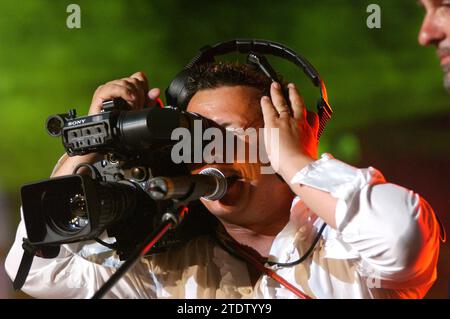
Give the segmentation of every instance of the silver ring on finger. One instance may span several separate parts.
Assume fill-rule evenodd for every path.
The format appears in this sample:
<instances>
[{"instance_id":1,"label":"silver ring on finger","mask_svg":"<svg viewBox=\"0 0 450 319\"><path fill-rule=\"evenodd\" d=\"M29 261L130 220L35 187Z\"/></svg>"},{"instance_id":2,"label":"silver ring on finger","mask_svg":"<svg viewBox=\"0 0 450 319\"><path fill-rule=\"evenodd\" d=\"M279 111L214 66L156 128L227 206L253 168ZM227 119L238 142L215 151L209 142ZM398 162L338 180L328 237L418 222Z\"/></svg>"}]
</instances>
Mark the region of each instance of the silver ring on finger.
<instances>
[{"instance_id":1,"label":"silver ring on finger","mask_svg":"<svg viewBox=\"0 0 450 319\"><path fill-rule=\"evenodd\" d=\"M278 112L280 116L282 113L289 113L287 114L291 115L291 113L289 109L284 109Z\"/></svg>"}]
</instances>

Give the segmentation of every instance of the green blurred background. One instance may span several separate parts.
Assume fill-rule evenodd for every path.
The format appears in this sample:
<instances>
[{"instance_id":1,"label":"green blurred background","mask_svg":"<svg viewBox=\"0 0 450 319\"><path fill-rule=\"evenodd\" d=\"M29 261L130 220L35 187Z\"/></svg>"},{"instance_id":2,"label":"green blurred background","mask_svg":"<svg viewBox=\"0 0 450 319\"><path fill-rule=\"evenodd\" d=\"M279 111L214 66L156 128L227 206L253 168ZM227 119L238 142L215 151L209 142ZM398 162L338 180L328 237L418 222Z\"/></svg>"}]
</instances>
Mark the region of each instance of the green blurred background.
<instances>
[{"instance_id":1,"label":"green blurred background","mask_svg":"<svg viewBox=\"0 0 450 319\"><path fill-rule=\"evenodd\" d=\"M18 208L20 204L19 189L22 184L48 177L56 161L63 152L60 140L49 136L44 129L45 120L51 114L66 112L70 108L76 108L79 115L86 114L94 91L102 83L129 75L139 70L145 71L153 86L165 88L175 73L204 45L234 38L263 38L283 43L308 58L325 79L335 113L322 138L321 151L331 153L336 157L357 166L373 166L381 170L387 179L419 192L431 203L449 229L450 223L447 213L450 206L450 115L449 94L442 88L442 74L434 49L421 48L417 42L417 35L424 13L415 0L389 1L324 0L316 1L189 1L161 0L149 1L127 0L52 1L36 0L19 1L1 0L0 5L0 189L1 254L3 259L11 244L19 217ZM308 105L313 105L319 94L300 72L284 62L272 60L287 79L298 83ZM442 246L437 282L428 295L433 298L446 298L449 275L450 252L447 244ZM369 29L366 25L367 5L375 2L381 6L381 29ZM81 29L68 29L66 8L71 2L81 6ZM9 283L4 274L0 297L24 297L9 290Z\"/></svg>"}]
</instances>

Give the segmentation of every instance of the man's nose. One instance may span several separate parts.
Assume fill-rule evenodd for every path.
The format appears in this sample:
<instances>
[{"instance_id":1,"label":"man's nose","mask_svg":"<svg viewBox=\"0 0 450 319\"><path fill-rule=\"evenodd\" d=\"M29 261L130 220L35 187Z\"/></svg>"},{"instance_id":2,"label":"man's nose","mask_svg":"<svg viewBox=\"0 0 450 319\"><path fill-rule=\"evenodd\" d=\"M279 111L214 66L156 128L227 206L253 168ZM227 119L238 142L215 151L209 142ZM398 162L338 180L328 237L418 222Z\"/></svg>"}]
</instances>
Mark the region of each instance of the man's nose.
<instances>
[{"instance_id":1,"label":"man's nose","mask_svg":"<svg viewBox=\"0 0 450 319\"><path fill-rule=\"evenodd\" d=\"M437 45L441 40L445 39L446 34L445 33L444 28L434 13L428 13L425 17L419 32L418 40L421 46L426 46L434 44Z\"/></svg>"}]
</instances>

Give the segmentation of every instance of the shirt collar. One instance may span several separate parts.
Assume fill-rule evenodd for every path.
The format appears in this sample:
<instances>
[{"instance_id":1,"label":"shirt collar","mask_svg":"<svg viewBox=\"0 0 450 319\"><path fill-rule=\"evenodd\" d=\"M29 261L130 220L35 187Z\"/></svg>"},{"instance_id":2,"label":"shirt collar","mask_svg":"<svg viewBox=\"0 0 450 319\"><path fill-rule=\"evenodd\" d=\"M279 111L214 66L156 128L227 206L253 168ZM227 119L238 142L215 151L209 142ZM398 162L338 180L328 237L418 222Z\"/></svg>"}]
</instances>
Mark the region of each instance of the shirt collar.
<instances>
[{"instance_id":1,"label":"shirt collar","mask_svg":"<svg viewBox=\"0 0 450 319\"><path fill-rule=\"evenodd\" d=\"M281 231L275 238L271 247L269 255L269 260L273 262L282 263L287 263L299 259L306 251L312 243L319 227L324 223L310 210L304 204L299 197L295 197L291 206L291 212L289 221Z\"/></svg>"}]
</instances>

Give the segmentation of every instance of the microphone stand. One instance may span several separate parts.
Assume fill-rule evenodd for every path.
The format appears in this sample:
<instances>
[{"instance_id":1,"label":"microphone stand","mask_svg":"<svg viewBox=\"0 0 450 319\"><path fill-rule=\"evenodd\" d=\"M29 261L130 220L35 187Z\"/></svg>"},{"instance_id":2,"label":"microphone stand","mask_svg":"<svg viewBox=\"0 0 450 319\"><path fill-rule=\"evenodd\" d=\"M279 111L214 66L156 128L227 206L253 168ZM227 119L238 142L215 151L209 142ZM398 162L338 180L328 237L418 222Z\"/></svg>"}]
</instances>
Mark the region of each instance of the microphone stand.
<instances>
[{"instance_id":1,"label":"microphone stand","mask_svg":"<svg viewBox=\"0 0 450 319\"><path fill-rule=\"evenodd\" d=\"M189 211L186 205L175 200L173 200L172 206L168 208L167 212L162 216L162 220L159 226L143 240L143 241L133 252L130 256L122 265L102 286L93 296L92 299L101 299L127 271L133 267L141 257L143 257L168 230L176 227L180 223L184 216Z\"/></svg>"}]
</instances>

